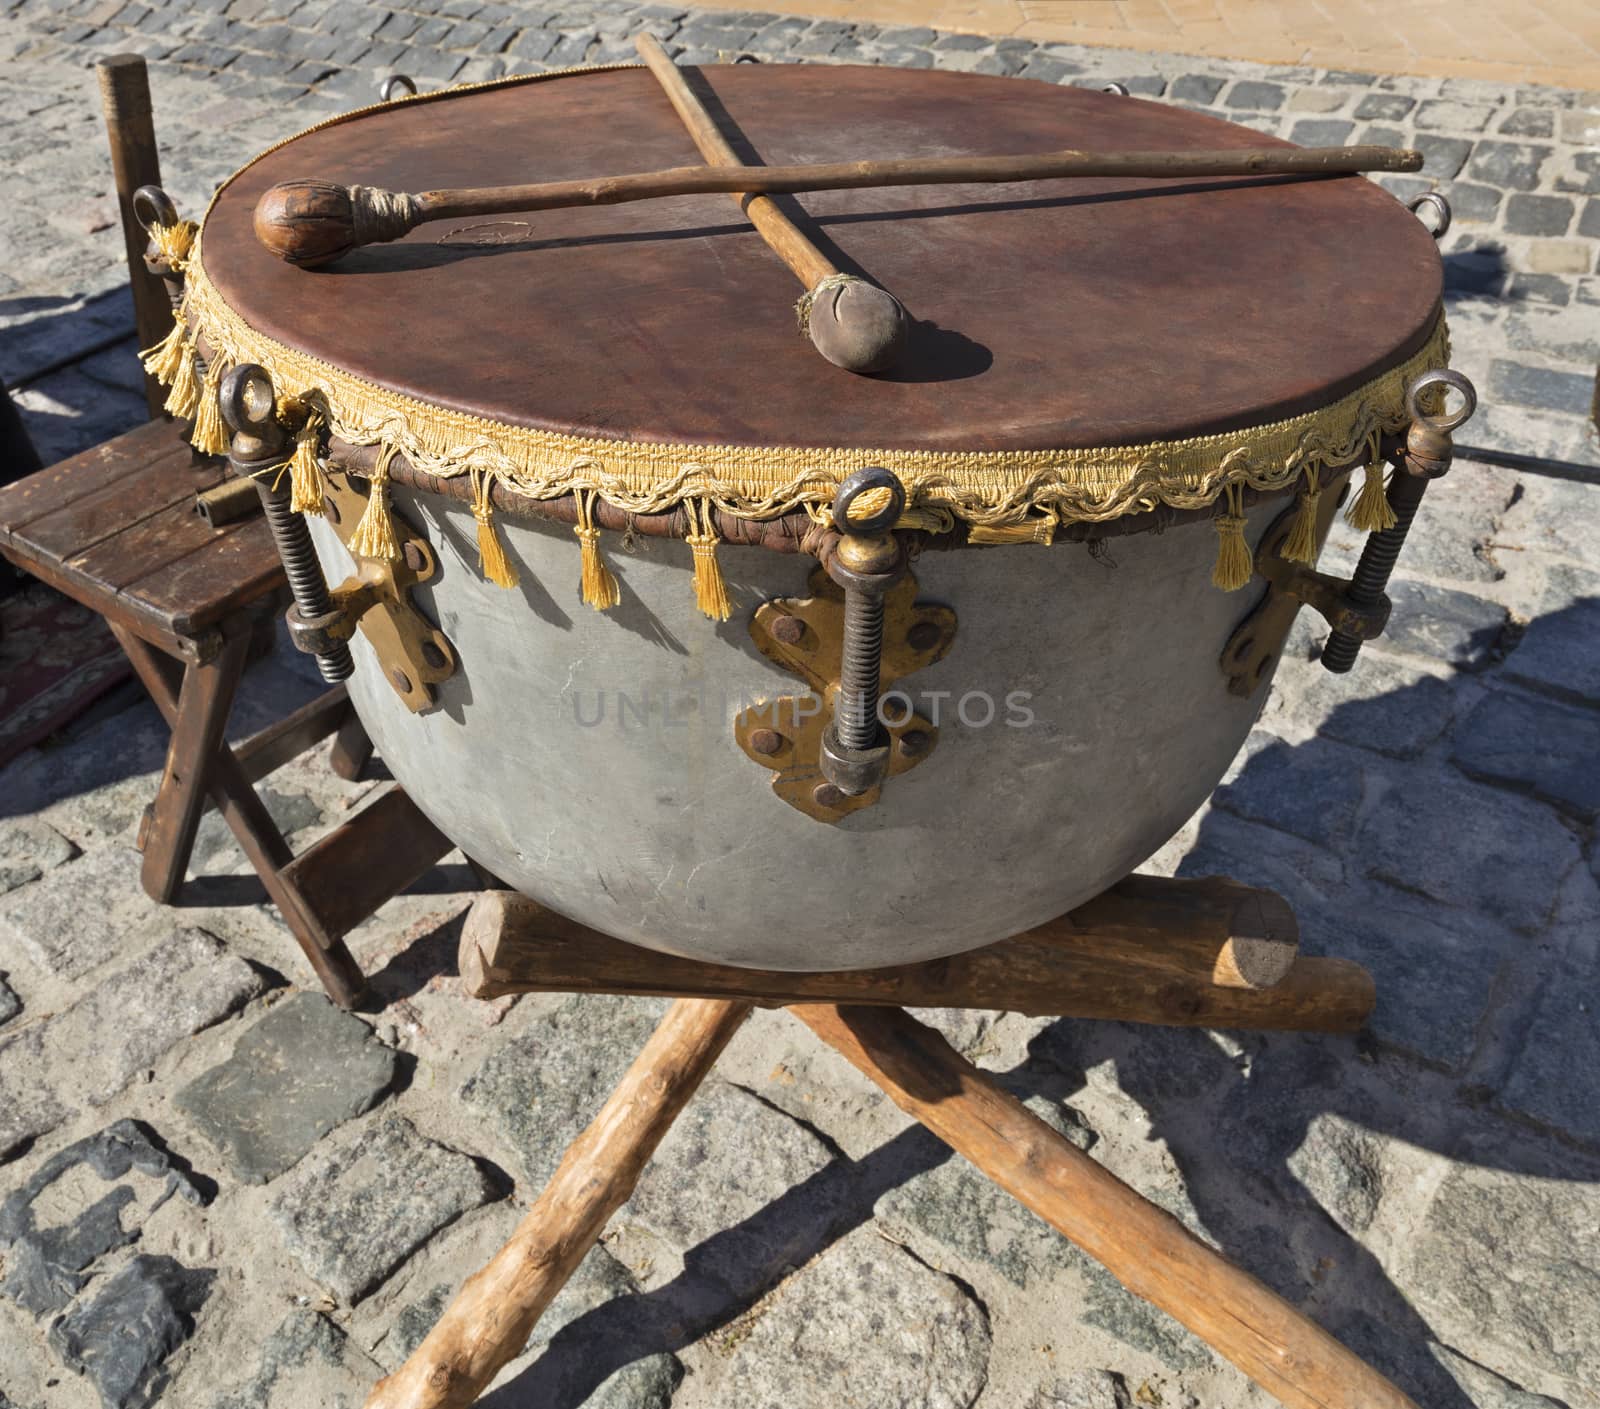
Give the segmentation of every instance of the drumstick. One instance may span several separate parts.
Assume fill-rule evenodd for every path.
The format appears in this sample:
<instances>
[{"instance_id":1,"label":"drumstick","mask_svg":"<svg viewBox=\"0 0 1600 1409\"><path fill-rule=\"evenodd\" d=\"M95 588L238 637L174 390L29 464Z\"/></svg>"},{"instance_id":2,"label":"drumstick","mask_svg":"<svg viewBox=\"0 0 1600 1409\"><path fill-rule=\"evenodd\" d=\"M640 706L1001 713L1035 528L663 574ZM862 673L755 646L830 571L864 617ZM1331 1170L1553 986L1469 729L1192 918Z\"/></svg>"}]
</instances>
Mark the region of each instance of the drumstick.
<instances>
[{"instance_id":1,"label":"drumstick","mask_svg":"<svg viewBox=\"0 0 1600 1409\"><path fill-rule=\"evenodd\" d=\"M739 192L733 196L767 244L795 274L807 292L797 306L803 329L826 360L848 370L864 373L886 370L897 360L906 338L907 318L902 304L884 289L841 272L769 196ZM657 38L647 31L636 35L636 48L692 137L708 167L743 168L744 164Z\"/></svg>"},{"instance_id":2,"label":"drumstick","mask_svg":"<svg viewBox=\"0 0 1600 1409\"><path fill-rule=\"evenodd\" d=\"M1152 178L1335 175L1370 171L1417 172L1424 161L1419 151L1375 146L1097 154L1074 150L1026 155L924 158L739 168L687 167L593 179L408 193L310 178L280 183L262 194L253 219L258 240L272 253L303 268L324 265L361 246L399 239L418 225L437 220L603 205L690 194L727 193L765 194L910 185L1008 183L1079 177Z\"/></svg>"}]
</instances>

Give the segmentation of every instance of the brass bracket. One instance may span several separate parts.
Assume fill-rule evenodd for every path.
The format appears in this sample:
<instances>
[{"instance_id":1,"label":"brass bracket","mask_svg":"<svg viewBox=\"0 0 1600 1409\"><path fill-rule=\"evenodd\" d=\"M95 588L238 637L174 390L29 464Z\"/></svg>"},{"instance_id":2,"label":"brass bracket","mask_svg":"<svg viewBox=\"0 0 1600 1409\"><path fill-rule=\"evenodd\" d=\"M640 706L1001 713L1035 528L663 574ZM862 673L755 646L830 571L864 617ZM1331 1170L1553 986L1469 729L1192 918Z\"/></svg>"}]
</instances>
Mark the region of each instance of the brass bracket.
<instances>
[{"instance_id":1,"label":"brass bracket","mask_svg":"<svg viewBox=\"0 0 1600 1409\"><path fill-rule=\"evenodd\" d=\"M1269 583L1267 593L1233 632L1219 660L1230 693L1246 699L1255 693L1277 658L1301 606L1308 606L1324 617L1335 630L1346 631L1362 641L1381 635L1391 611L1387 596L1369 609L1350 601L1350 582L1285 559L1281 554L1299 509L1297 504L1284 511L1269 527L1254 555L1256 572ZM1324 492L1319 508L1317 542L1322 544L1344 495Z\"/></svg>"},{"instance_id":2,"label":"brass bracket","mask_svg":"<svg viewBox=\"0 0 1600 1409\"><path fill-rule=\"evenodd\" d=\"M333 610L311 622L290 614L290 631L301 641L348 639L357 627L371 646L390 685L413 713L426 710L435 704L433 686L451 677L458 668L457 656L448 638L419 612L409 597L411 587L434 578L439 566L430 544L397 512L390 511L402 556L393 562L355 556L357 573L330 590ZM330 469L324 475L325 520L347 547L366 507L369 491L365 480Z\"/></svg>"},{"instance_id":3,"label":"brass bracket","mask_svg":"<svg viewBox=\"0 0 1600 1409\"><path fill-rule=\"evenodd\" d=\"M839 688L844 627L844 592L819 565L809 577L810 597L769 600L756 610L749 631L762 654L810 684L811 694L783 696L742 710L734 722L735 739L750 758L773 771L770 784L780 798L813 819L830 824L879 800L881 785L857 796L847 796L824 777L819 763L822 740ZM890 709L892 687L896 681L939 660L949 651L958 625L953 608L916 601L917 583L909 572L885 594L881 681L885 694L884 723L890 739L888 777L904 773L927 757L937 743L938 728L914 711Z\"/></svg>"}]
</instances>

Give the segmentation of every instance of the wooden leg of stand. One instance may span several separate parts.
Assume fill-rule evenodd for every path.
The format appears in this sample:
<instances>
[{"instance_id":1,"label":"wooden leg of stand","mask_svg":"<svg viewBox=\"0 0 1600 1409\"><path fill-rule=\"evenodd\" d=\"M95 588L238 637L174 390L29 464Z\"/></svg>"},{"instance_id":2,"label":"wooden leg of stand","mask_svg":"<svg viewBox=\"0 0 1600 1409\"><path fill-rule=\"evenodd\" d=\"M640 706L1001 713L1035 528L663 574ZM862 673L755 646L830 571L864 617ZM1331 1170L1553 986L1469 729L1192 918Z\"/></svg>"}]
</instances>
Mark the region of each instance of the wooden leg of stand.
<instances>
[{"instance_id":1,"label":"wooden leg of stand","mask_svg":"<svg viewBox=\"0 0 1600 1409\"><path fill-rule=\"evenodd\" d=\"M1253 1277L1238 1269L1062 1137L954 1051L940 1035L895 1009L804 1004L791 1011L942 1140L974 1163L980 1171L1109 1269L1125 1287L1177 1319L1291 1409L1417 1409L1398 1388Z\"/></svg>"},{"instance_id":2,"label":"wooden leg of stand","mask_svg":"<svg viewBox=\"0 0 1600 1409\"><path fill-rule=\"evenodd\" d=\"M498 1371L522 1350L536 1322L597 1239L612 1213L628 1199L646 1162L751 1009L748 1003L682 999L671 1008L594 1121L570 1148L551 1181L510 1240L487 1266L470 1278L420 1346L398 1371L376 1384L365 1409L463 1409L482 1393Z\"/></svg>"},{"instance_id":3,"label":"wooden leg of stand","mask_svg":"<svg viewBox=\"0 0 1600 1409\"><path fill-rule=\"evenodd\" d=\"M335 775L349 782L359 778L373 752L373 745L352 705L339 729L330 753L330 765Z\"/></svg>"}]
</instances>

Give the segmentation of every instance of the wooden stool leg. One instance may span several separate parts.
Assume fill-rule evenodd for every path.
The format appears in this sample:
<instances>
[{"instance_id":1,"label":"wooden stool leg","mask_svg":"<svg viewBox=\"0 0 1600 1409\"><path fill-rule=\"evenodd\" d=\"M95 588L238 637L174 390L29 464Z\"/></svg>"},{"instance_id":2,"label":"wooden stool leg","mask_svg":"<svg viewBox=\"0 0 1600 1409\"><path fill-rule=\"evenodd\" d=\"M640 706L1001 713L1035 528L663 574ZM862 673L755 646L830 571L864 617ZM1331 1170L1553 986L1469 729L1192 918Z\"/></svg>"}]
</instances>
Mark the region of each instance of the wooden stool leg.
<instances>
[{"instance_id":1,"label":"wooden stool leg","mask_svg":"<svg viewBox=\"0 0 1600 1409\"><path fill-rule=\"evenodd\" d=\"M366 1401L366 1409L460 1409L474 1402L502 1367L522 1350L538 1319L596 1241L612 1213L626 1201L653 1152L751 1009L749 1003L684 999L673 1005L599 1114L567 1152L553 1178L508 1243L485 1267L471 1277L417 1350L396 1373L380 1381Z\"/></svg>"},{"instance_id":2,"label":"wooden stool leg","mask_svg":"<svg viewBox=\"0 0 1600 1409\"><path fill-rule=\"evenodd\" d=\"M1116 1276L1128 1289L1177 1319L1291 1409L1417 1409L1408 1396L1263 1284L1230 1263L1062 1137L954 1051L942 1037L898 1009L806 1004L789 1010L939 1137Z\"/></svg>"},{"instance_id":3,"label":"wooden stool leg","mask_svg":"<svg viewBox=\"0 0 1600 1409\"><path fill-rule=\"evenodd\" d=\"M347 781L354 781L359 777L373 753L373 745L352 705L337 733L330 752L330 766L337 776Z\"/></svg>"},{"instance_id":4,"label":"wooden stool leg","mask_svg":"<svg viewBox=\"0 0 1600 1409\"><path fill-rule=\"evenodd\" d=\"M222 741L250 641L246 636L228 642L216 659L205 664L184 666L176 701L169 718L171 736L162 782L140 837L143 854L141 877L145 892L161 903L170 903L182 889L197 830L205 808L213 758ZM145 643L118 631L119 640L152 696L170 697L174 664ZM154 671L159 683L151 684Z\"/></svg>"},{"instance_id":5,"label":"wooden stool leg","mask_svg":"<svg viewBox=\"0 0 1600 1409\"><path fill-rule=\"evenodd\" d=\"M330 935L294 885L282 873L295 856L257 794L242 766L221 735L226 716L225 709L209 751L190 767L193 777L180 768L178 785L186 788L184 808L193 807L195 825L208 793L332 999L343 1008L353 1007L365 986L364 976L343 941ZM172 773L189 674L204 667L191 667L178 686L178 664L116 623L107 623L174 734L167 772ZM175 864L180 884L194 837L191 827L186 845L163 864L168 867ZM146 889L150 890L151 844L166 846L152 823L146 839L145 862ZM223 656L237 648L241 670L248 637L230 643ZM166 902L176 894L176 886L169 895L150 894ZM162 805L158 794L157 817Z\"/></svg>"}]
</instances>

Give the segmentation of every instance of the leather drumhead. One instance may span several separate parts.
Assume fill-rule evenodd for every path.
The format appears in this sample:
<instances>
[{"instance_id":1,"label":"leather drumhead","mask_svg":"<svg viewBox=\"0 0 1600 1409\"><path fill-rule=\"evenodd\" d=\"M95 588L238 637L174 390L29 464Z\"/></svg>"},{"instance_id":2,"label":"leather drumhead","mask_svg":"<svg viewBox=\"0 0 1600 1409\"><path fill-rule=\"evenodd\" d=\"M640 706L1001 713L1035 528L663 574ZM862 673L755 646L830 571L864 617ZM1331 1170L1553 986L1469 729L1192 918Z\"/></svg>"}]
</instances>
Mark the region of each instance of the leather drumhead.
<instances>
[{"instance_id":1,"label":"leather drumhead","mask_svg":"<svg viewBox=\"0 0 1600 1409\"><path fill-rule=\"evenodd\" d=\"M1363 177L1057 181L816 193L798 197L826 254L896 293L914 320L904 363L886 376L858 377L829 366L796 330L798 283L723 194L423 225L400 243L369 247L317 272L282 264L257 243L250 224L257 198L275 182L311 176L409 191L589 177L700 163L695 147L646 70L588 72L393 105L304 135L263 156L225 186L204 224L203 266L227 302L257 331L387 388L451 408L546 431L646 441L957 450L1066 449L1164 440L1261 424L1329 404L1419 349L1441 305L1441 264L1429 234L1394 198ZM768 164L958 154L1225 148L1283 145L1233 124L1148 101L1016 79L878 67L745 65L707 69L697 86L723 105L752 151Z\"/></svg>"}]
</instances>

